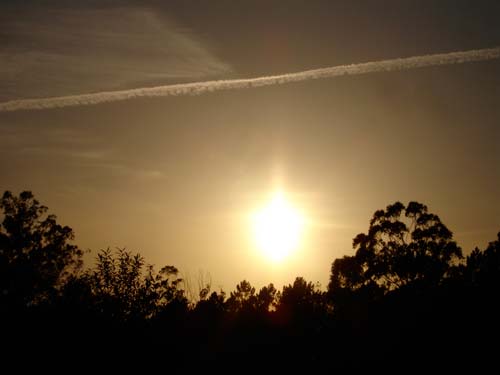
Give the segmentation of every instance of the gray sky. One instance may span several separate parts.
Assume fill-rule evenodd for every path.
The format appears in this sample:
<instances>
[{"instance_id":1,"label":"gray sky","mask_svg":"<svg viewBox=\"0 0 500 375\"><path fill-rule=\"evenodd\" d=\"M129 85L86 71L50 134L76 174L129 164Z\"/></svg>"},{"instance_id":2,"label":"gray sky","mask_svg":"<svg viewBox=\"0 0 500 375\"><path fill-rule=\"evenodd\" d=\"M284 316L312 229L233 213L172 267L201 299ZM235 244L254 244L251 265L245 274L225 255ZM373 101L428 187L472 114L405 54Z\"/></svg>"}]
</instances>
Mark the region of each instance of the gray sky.
<instances>
[{"instance_id":1,"label":"gray sky","mask_svg":"<svg viewBox=\"0 0 500 375\"><path fill-rule=\"evenodd\" d=\"M313 81L241 91L217 92L201 96L142 99L93 106L7 113L0 113L0 188L14 191L29 190L76 233L77 244L95 251L107 247L123 246L140 252L157 267L170 263L195 276L200 268L212 275L213 283L229 290L244 277L257 286L270 282L290 282L299 275L326 285L332 260L351 252L352 237L365 230L374 211L396 201L416 200L428 205L453 232L466 253L475 246L484 247L500 229L500 152L497 145L500 139L500 62L494 61ZM500 46L500 4L496 1L390 1L382 3L377 1L259 1L79 2L78 8L65 1L4 1L0 6L0 101L76 94L208 80L243 78L402 57ZM272 266L257 256L249 234L248 214L268 198L278 177L289 198L311 220L302 249L280 266Z\"/></svg>"}]
</instances>

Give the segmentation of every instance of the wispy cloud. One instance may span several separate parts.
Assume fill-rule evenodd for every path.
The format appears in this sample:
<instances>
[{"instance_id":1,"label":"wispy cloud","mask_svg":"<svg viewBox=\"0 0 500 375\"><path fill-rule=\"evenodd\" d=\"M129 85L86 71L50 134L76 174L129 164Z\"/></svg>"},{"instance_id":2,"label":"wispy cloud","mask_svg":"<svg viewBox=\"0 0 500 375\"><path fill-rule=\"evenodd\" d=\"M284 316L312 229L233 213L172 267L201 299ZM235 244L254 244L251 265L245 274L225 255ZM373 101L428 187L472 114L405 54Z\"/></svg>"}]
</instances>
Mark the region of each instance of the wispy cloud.
<instances>
[{"instance_id":1,"label":"wispy cloud","mask_svg":"<svg viewBox=\"0 0 500 375\"><path fill-rule=\"evenodd\" d=\"M84 9L25 7L27 6L0 11L0 79L1 84L0 101L38 97L59 96L106 90L116 90L163 82L219 76L230 71L230 67L215 56L207 45L194 32L180 26L173 20L150 9L137 7L107 8L98 9L90 7Z\"/></svg>"},{"instance_id":2,"label":"wispy cloud","mask_svg":"<svg viewBox=\"0 0 500 375\"><path fill-rule=\"evenodd\" d=\"M240 89L282 84L316 79L331 78L346 75L356 75L380 72L387 72L435 66L447 65L489 60L500 58L500 47L463 51L438 54L416 56L355 64L330 67L286 74L253 78L197 82L117 91L110 91L88 94L38 99L19 100L0 103L0 112L24 110L45 109L84 105L88 105L125 100L133 98L190 95L197 95L220 90Z\"/></svg>"},{"instance_id":3,"label":"wispy cloud","mask_svg":"<svg viewBox=\"0 0 500 375\"><path fill-rule=\"evenodd\" d=\"M133 165L119 157L109 149L74 149L66 147L49 147L45 146L31 146L21 147L15 151L19 154L33 156L39 158L56 158L79 168L98 169L107 171L108 175L115 176L135 178L139 180L158 180L164 178L165 174L161 171L157 169L148 168L141 165Z\"/></svg>"},{"instance_id":4,"label":"wispy cloud","mask_svg":"<svg viewBox=\"0 0 500 375\"><path fill-rule=\"evenodd\" d=\"M155 169L147 168L140 166L133 166L117 161L108 161L90 160L86 162L82 160L78 165L80 167L97 168L105 170L111 175L124 177L123 176L135 178L139 180L159 180L164 178L167 176L162 171Z\"/></svg>"},{"instance_id":5,"label":"wispy cloud","mask_svg":"<svg viewBox=\"0 0 500 375\"><path fill-rule=\"evenodd\" d=\"M23 160L29 164L32 162L45 164L66 171L78 171L87 170L86 176L99 175L109 179L126 178L142 181L157 181L168 177L161 164L129 157L129 153L122 148L107 144L102 138L88 133L77 127L51 128L25 128L13 126L0 126L0 155L8 155L6 159L11 160Z\"/></svg>"},{"instance_id":6,"label":"wispy cloud","mask_svg":"<svg viewBox=\"0 0 500 375\"><path fill-rule=\"evenodd\" d=\"M105 159L111 155L110 150L90 149L81 149L81 150L65 147L55 147L52 145L46 145L42 146L28 146L17 149L17 152L22 154L40 156L54 156L63 158L66 160L74 160L97 163Z\"/></svg>"}]
</instances>

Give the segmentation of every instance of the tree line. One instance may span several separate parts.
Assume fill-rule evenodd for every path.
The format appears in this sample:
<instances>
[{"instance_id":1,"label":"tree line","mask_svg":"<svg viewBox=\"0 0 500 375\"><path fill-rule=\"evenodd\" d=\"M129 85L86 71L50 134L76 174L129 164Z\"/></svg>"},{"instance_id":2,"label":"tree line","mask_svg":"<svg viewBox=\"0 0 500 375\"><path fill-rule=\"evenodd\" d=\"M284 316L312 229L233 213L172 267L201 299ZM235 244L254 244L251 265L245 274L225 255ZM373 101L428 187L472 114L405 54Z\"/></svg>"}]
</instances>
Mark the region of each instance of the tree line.
<instances>
[{"instance_id":1,"label":"tree line","mask_svg":"<svg viewBox=\"0 0 500 375\"><path fill-rule=\"evenodd\" d=\"M449 229L420 202L394 203L374 213L367 232L357 235L353 241L354 255L333 260L327 291L301 277L278 291L272 283L257 290L245 279L230 293L212 290L209 284L202 288L196 301L188 299L178 269L170 264L159 269L147 264L142 256L123 249L100 251L93 267L83 268L83 251L72 243L74 236L72 229L61 225L27 190L17 196L6 190L0 202L4 217L0 229L0 320L3 344L8 347L2 354L50 356L101 361L105 359L116 366L132 362L147 364L149 358L175 363L201 364L222 370L221 362L245 364L254 369L292 369L299 365L332 370L359 369L427 369L431 366L445 370L462 369L466 365L476 369L494 364L499 345L500 235L483 250L475 249L465 258ZM82 352L84 347L91 348L92 354Z\"/></svg>"}]
</instances>

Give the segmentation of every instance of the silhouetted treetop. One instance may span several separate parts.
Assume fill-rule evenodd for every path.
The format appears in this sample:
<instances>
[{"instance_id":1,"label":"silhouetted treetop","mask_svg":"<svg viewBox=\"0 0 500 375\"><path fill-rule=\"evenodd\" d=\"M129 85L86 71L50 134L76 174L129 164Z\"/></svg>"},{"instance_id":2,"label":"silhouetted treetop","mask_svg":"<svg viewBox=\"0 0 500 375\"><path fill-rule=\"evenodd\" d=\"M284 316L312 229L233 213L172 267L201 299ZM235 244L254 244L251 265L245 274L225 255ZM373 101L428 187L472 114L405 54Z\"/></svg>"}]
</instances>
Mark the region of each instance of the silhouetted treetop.
<instances>
[{"instance_id":1,"label":"silhouetted treetop","mask_svg":"<svg viewBox=\"0 0 500 375\"><path fill-rule=\"evenodd\" d=\"M257 295L256 299L257 309L262 312L266 312L274 309L276 306L278 296L278 292L272 283L268 285L261 288Z\"/></svg>"},{"instance_id":2,"label":"silhouetted treetop","mask_svg":"<svg viewBox=\"0 0 500 375\"><path fill-rule=\"evenodd\" d=\"M497 240L490 242L485 250L481 251L476 247L467 258L466 263L466 276L469 282L475 286L491 288L500 288L500 231L497 235Z\"/></svg>"},{"instance_id":3,"label":"silhouetted treetop","mask_svg":"<svg viewBox=\"0 0 500 375\"><path fill-rule=\"evenodd\" d=\"M240 311L244 309L254 309L256 305L256 301L255 290L247 280L243 280L236 286L236 290L230 293L230 297L228 299L226 303L228 311L235 313Z\"/></svg>"},{"instance_id":4,"label":"silhouetted treetop","mask_svg":"<svg viewBox=\"0 0 500 375\"><path fill-rule=\"evenodd\" d=\"M429 285L437 285L445 278L449 276L452 269L462 257L461 250L452 238L452 233L441 221L437 215L430 213L425 205L417 202L411 202L405 207L401 202L396 202L385 209L376 211L371 219L368 232L359 234L353 239L353 246L356 251L355 256L338 259L333 263L329 287L330 291L341 289L355 290L364 287L379 289L384 293L412 283L417 283Z\"/></svg>"},{"instance_id":5,"label":"silhouetted treetop","mask_svg":"<svg viewBox=\"0 0 500 375\"><path fill-rule=\"evenodd\" d=\"M311 282L307 282L303 277L296 277L293 283L294 284L284 285L280 300L280 305L285 306L304 306L309 305L313 303L316 297L321 295L321 291L316 285Z\"/></svg>"}]
</instances>

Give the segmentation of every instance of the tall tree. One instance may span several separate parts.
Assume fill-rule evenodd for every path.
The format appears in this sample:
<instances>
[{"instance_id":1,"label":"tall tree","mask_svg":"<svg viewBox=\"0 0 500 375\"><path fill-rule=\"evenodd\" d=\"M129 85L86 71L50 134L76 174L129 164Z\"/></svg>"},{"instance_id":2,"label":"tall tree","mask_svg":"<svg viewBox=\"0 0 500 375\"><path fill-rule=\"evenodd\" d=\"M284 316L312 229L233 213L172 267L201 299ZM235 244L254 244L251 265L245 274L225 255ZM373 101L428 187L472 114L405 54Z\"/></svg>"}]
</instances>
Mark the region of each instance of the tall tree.
<instances>
[{"instance_id":1,"label":"tall tree","mask_svg":"<svg viewBox=\"0 0 500 375\"><path fill-rule=\"evenodd\" d=\"M376 211L370 222L368 233L358 234L353 241L353 246L356 251L354 256L337 259L332 266L329 288L330 292L335 294L344 290L358 290L362 288L372 288L384 293L409 285L422 285L433 286L438 285L451 274L454 268L463 257L462 252L452 237L452 233L441 221L437 215L430 213L425 205L417 202L411 202L405 207L401 202L396 202L385 209Z\"/></svg>"},{"instance_id":2,"label":"tall tree","mask_svg":"<svg viewBox=\"0 0 500 375\"><path fill-rule=\"evenodd\" d=\"M4 301L4 306L25 306L35 304L47 299L61 287L72 273L82 265L82 252L77 246L70 243L74 238L73 230L69 227L58 224L55 215L47 215L47 208L39 203L29 191L21 192L18 197L6 190L0 201L0 207L3 211L3 220L0 227L0 299Z\"/></svg>"}]
</instances>

